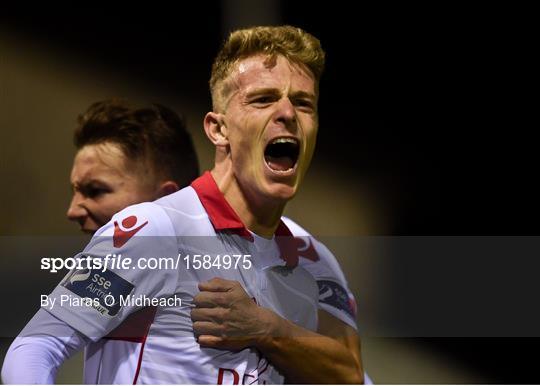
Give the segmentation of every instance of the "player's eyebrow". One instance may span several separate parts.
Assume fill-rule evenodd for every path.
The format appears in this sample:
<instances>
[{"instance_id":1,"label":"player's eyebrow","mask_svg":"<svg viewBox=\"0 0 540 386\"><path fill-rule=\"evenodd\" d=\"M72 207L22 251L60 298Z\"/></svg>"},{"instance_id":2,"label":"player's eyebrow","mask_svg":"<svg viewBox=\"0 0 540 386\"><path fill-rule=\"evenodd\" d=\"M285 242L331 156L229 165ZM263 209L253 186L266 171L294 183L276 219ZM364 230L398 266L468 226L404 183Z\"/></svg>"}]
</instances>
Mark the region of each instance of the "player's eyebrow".
<instances>
[{"instance_id":1,"label":"player's eyebrow","mask_svg":"<svg viewBox=\"0 0 540 386\"><path fill-rule=\"evenodd\" d=\"M276 96L280 95L280 91L278 89L274 88L258 88L249 91L246 93L246 97L248 98L261 95L271 95Z\"/></svg>"},{"instance_id":2,"label":"player's eyebrow","mask_svg":"<svg viewBox=\"0 0 540 386\"><path fill-rule=\"evenodd\" d=\"M245 97L249 98L260 95L270 95L277 96L281 95L281 90L274 88L259 88L247 92ZM308 92L302 91L295 91L290 94L291 97L296 98L306 98L315 101L317 97L313 94Z\"/></svg>"},{"instance_id":3,"label":"player's eyebrow","mask_svg":"<svg viewBox=\"0 0 540 386\"><path fill-rule=\"evenodd\" d=\"M97 185L101 187L109 187L108 183L100 179L95 178L92 178L88 179L84 179L80 181L73 183L73 181L70 185L72 189L81 188L87 187L91 185Z\"/></svg>"},{"instance_id":4,"label":"player's eyebrow","mask_svg":"<svg viewBox=\"0 0 540 386\"><path fill-rule=\"evenodd\" d=\"M316 96L314 94L303 91L295 91L297 92L293 92L291 96L294 98L306 98L311 100L314 101L316 100Z\"/></svg>"}]
</instances>

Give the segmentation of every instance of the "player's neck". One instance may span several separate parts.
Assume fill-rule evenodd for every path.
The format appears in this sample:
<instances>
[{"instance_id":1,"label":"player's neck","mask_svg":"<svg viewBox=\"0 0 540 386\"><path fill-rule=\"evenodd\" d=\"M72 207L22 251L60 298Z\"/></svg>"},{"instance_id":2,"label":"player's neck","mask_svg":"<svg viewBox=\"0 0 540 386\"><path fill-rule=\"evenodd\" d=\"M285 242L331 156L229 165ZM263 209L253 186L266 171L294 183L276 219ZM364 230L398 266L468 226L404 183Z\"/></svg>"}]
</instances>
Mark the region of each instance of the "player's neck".
<instances>
[{"instance_id":1,"label":"player's neck","mask_svg":"<svg viewBox=\"0 0 540 386\"><path fill-rule=\"evenodd\" d=\"M226 200L243 222L247 229L260 236L268 238L273 236L278 225L286 203L272 202L265 201L261 198L253 197L241 189L231 169L215 167L211 172L214 179L219 189L223 194Z\"/></svg>"}]
</instances>

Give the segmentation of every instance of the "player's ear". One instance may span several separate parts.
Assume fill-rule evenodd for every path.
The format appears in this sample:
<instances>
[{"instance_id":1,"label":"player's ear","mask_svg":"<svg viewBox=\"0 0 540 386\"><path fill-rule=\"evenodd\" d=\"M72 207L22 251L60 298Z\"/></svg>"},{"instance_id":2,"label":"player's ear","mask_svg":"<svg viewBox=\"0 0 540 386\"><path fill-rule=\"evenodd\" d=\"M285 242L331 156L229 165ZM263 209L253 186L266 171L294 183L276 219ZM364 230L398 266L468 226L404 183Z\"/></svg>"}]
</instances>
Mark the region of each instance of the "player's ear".
<instances>
[{"instance_id":1,"label":"player's ear","mask_svg":"<svg viewBox=\"0 0 540 386\"><path fill-rule=\"evenodd\" d=\"M160 184L157 191L157 198L162 197L173 193L179 190L179 187L177 183L171 180L168 180L161 183Z\"/></svg>"},{"instance_id":2,"label":"player's ear","mask_svg":"<svg viewBox=\"0 0 540 386\"><path fill-rule=\"evenodd\" d=\"M228 131L226 125L224 121L224 115L219 113L212 112L208 112L204 119L204 128L207 136L214 145L220 147L229 145L228 136Z\"/></svg>"}]
</instances>

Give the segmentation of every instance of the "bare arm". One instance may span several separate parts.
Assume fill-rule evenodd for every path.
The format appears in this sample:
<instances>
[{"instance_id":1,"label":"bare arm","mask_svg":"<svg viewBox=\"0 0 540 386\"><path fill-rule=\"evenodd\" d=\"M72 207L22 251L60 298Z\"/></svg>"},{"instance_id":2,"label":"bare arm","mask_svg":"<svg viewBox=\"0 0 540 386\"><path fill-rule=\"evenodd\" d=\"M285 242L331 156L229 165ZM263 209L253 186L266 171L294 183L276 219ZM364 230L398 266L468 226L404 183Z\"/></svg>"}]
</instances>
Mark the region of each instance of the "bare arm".
<instances>
[{"instance_id":1,"label":"bare arm","mask_svg":"<svg viewBox=\"0 0 540 386\"><path fill-rule=\"evenodd\" d=\"M271 323L276 333L263 337L256 346L286 377L289 382L296 383L350 383L354 384L363 383L363 374L356 332L352 328L322 310L318 313L323 322L317 333L312 332L296 325L289 321L285 320L274 314L277 319Z\"/></svg>"},{"instance_id":2,"label":"bare arm","mask_svg":"<svg viewBox=\"0 0 540 386\"><path fill-rule=\"evenodd\" d=\"M270 310L256 305L249 297L238 282L221 279L214 279L199 285L201 292L195 297L194 302L197 307L192 312L194 330L198 336L201 346L236 350L251 346L260 350L264 355L291 383L363 383L363 375L357 334L353 329L324 311L319 311L319 329L317 334L282 318Z\"/></svg>"}]
</instances>

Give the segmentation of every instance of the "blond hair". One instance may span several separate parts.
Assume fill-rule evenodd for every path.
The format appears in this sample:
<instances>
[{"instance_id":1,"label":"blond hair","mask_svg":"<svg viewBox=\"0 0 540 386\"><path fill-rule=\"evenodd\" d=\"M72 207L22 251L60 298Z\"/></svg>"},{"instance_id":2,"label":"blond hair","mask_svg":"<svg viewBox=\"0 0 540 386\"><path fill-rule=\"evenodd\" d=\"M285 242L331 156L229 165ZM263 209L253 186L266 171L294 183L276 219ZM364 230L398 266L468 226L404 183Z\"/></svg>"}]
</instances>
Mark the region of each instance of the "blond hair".
<instances>
[{"instance_id":1,"label":"blond hair","mask_svg":"<svg viewBox=\"0 0 540 386\"><path fill-rule=\"evenodd\" d=\"M321 47L319 40L312 35L299 28L288 26L259 26L246 29L238 30L231 33L216 57L213 64L210 82L210 88L212 96L213 110L217 111L220 107L221 102L229 91L223 84L238 62L245 58L259 54L269 55L268 65L273 65L277 55L281 55L290 61L303 66L310 70L314 77L317 86L324 68L325 54Z\"/></svg>"}]
</instances>

